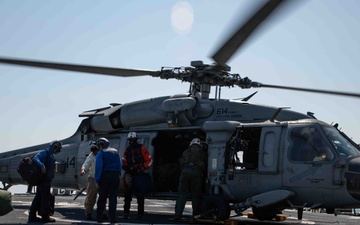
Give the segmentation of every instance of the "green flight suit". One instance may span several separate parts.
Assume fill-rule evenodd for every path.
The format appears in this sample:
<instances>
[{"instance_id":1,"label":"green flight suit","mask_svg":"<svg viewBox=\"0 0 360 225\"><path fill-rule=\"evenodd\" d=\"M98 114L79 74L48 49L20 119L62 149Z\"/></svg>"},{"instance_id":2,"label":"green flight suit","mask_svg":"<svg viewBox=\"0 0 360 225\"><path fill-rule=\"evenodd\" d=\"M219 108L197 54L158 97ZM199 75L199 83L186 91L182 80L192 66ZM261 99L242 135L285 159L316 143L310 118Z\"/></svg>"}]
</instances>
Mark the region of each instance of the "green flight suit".
<instances>
[{"instance_id":1,"label":"green flight suit","mask_svg":"<svg viewBox=\"0 0 360 225\"><path fill-rule=\"evenodd\" d=\"M188 149L184 151L180 160L181 169L182 169L179 181L178 192L178 198L176 202L175 209L175 217L181 217L186 203L187 197L189 192L191 192L192 203L193 215L199 215L199 208L202 192L202 188L203 176L207 159L207 155L204 150L200 145L196 144L192 144Z\"/></svg>"}]
</instances>

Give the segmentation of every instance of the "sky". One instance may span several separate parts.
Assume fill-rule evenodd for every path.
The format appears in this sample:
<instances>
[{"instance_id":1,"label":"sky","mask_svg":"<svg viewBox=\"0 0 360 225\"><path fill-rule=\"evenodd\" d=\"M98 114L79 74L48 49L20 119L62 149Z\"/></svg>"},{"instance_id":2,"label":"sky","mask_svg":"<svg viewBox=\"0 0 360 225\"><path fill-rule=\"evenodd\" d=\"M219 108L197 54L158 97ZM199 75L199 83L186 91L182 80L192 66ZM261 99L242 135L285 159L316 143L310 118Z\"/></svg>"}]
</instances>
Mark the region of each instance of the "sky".
<instances>
[{"instance_id":1,"label":"sky","mask_svg":"<svg viewBox=\"0 0 360 225\"><path fill-rule=\"evenodd\" d=\"M8 57L110 67L158 70L162 67L189 66L192 60L201 60L205 63L213 63L211 56L231 33L262 0L200 0L186 1L164 0L151 1L111 0L102 1L92 0L62 1L42 0L32 1L0 0L0 57ZM360 79L360 22L360 0L305 0L293 2L262 27L228 62L232 73L266 84L311 88L359 93ZM113 77L0 64L0 104L1 108L0 125L0 152L31 146L69 137L75 132L82 119L78 115L84 111L108 106L111 103L124 103L149 98L188 92L189 85L176 80L163 80L151 77ZM263 88L259 89L242 89L236 88L222 88L222 98L230 99L241 98L258 91L250 102L287 108L304 113L311 111L319 119L330 124L335 123L356 142L360 144L360 98ZM214 97L214 90L209 96Z\"/></svg>"}]
</instances>

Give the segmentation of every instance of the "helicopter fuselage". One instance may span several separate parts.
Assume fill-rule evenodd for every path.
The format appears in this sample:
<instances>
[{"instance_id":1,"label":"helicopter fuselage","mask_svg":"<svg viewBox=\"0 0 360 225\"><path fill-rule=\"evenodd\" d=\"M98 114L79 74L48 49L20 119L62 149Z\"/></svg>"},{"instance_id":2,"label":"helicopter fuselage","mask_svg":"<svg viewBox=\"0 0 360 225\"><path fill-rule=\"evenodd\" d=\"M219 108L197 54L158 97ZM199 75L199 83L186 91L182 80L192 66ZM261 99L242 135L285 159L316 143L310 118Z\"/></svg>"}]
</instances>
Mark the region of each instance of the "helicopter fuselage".
<instances>
[{"instance_id":1,"label":"helicopter fuselage","mask_svg":"<svg viewBox=\"0 0 360 225\"><path fill-rule=\"evenodd\" d=\"M156 190L148 197L164 199L176 199L177 187L181 169L178 160L194 136L200 137L204 143L204 150L208 153L207 170L203 184L203 194L221 196L234 210L241 210L245 208L266 209L273 206L277 209L306 207L334 209L360 206L360 165L359 150L339 134L337 129L308 115L286 110L279 110L274 107L257 105L242 101L194 98L186 95L178 95L171 97L161 97L124 104L114 104L110 107L87 111L80 114L84 119L75 133L69 138L62 140L63 150L56 156L55 177L52 183L54 188L80 190L86 186L87 181L86 176L80 176L81 166L90 150L89 143L101 137L106 137L114 148L118 149L121 156L127 145L127 134L131 131L136 131L142 143L147 147L154 160L153 166L149 170ZM6 185L27 184L21 178L16 169L21 159L47 147L48 143L36 146L0 153L0 180Z\"/></svg>"}]
</instances>

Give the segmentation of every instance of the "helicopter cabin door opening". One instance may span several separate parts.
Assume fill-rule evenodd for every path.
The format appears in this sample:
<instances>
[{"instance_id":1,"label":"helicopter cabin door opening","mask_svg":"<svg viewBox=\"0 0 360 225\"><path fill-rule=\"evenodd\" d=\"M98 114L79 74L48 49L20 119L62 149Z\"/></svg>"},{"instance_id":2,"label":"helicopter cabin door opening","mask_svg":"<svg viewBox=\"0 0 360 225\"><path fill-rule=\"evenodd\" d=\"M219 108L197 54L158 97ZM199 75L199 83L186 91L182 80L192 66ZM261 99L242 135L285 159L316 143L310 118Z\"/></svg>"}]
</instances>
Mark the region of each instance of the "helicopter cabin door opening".
<instances>
[{"instance_id":1,"label":"helicopter cabin door opening","mask_svg":"<svg viewBox=\"0 0 360 225\"><path fill-rule=\"evenodd\" d=\"M222 190L229 200L232 202L244 201L249 196L255 195L260 193L259 187L267 187L269 183L277 183L280 187L281 179L280 181L279 170L280 144L282 128L281 126L261 123L254 123L252 124L239 124L232 136L227 142L226 144L224 169L226 174L225 179L227 185L228 191Z\"/></svg>"},{"instance_id":2,"label":"helicopter cabin door opening","mask_svg":"<svg viewBox=\"0 0 360 225\"><path fill-rule=\"evenodd\" d=\"M276 173L278 172L278 163L280 140L281 128L276 126L262 126L256 125L254 126L243 126L237 130L232 138L228 141L226 149L225 158L228 171L228 174L231 174L233 168L235 172L240 174L245 172Z\"/></svg>"},{"instance_id":3,"label":"helicopter cabin door opening","mask_svg":"<svg viewBox=\"0 0 360 225\"><path fill-rule=\"evenodd\" d=\"M168 199L175 199L177 195L179 179L181 171L179 160L182 154L188 147L192 139L196 137L200 138L202 142L205 142L205 136L204 132L199 129L197 130L191 129L193 130L181 130L159 131L152 141L152 146L154 149L152 157L153 157L153 171L152 175L154 186L155 186L154 195L164 196Z\"/></svg>"}]
</instances>

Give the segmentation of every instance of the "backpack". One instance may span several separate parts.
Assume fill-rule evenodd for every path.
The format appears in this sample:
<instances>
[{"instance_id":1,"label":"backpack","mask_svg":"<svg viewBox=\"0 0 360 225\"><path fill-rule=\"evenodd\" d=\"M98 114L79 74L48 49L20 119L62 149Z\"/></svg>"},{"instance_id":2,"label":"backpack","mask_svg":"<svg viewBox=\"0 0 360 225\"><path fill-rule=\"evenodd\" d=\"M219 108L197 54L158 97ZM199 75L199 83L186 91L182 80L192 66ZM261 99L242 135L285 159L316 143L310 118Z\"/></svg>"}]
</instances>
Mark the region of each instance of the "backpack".
<instances>
[{"instance_id":1,"label":"backpack","mask_svg":"<svg viewBox=\"0 0 360 225\"><path fill-rule=\"evenodd\" d=\"M40 167L35 161L34 159L33 159L35 155L31 156L28 156L24 158L21 160L17 169L18 173L21 175L22 179L26 181L29 185L36 186L43 182L44 176Z\"/></svg>"}]
</instances>

